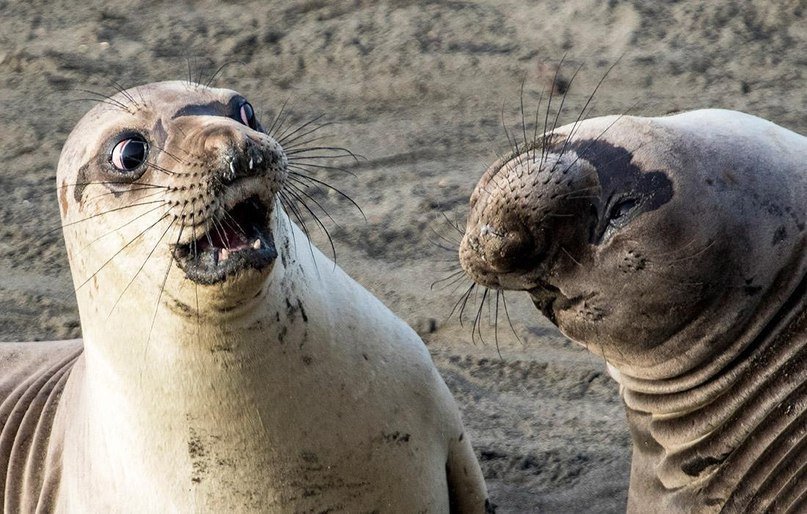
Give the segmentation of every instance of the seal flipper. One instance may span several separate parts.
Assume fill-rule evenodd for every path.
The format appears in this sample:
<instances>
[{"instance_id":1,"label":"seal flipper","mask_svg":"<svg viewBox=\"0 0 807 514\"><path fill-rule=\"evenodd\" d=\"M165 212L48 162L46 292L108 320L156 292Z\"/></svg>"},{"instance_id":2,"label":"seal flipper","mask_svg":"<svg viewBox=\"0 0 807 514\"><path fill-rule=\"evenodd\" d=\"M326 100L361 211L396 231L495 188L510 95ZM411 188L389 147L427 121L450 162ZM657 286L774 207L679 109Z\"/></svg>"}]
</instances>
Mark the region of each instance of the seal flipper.
<instances>
[{"instance_id":1,"label":"seal flipper","mask_svg":"<svg viewBox=\"0 0 807 514\"><path fill-rule=\"evenodd\" d=\"M446 476L448 486L450 513L471 513L490 514L495 512L495 508L488 498L486 486L468 437L463 433L456 438L452 438L449 448L449 453L446 465Z\"/></svg>"},{"instance_id":2,"label":"seal flipper","mask_svg":"<svg viewBox=\"0 0 807 514\"><path fill-rule=\"evenodd\" d=\"M52 504L54 493L58 488L61 443L56 445L51 436L60 396L74 363L83 352L81 339L54 343L0 343L0 498L3 502L1 512L26 512L51 511L56 507Z\"/></svg>"}]
</instances>

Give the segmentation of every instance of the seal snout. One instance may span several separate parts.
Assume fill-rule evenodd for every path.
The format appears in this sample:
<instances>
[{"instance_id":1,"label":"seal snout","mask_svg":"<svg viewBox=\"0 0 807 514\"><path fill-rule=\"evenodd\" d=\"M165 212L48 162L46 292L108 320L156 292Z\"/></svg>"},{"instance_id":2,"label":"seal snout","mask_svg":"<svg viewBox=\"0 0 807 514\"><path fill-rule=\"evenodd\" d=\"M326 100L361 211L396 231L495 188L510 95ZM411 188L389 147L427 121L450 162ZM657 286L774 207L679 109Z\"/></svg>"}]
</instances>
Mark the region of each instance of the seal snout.
<instances>
[{"instance_id":1,"label":"seal snout","mask_svg":"<svg viewBox=\"0 0 807 514\"><path fill-rule=\"evenodd\" d=\"M228 185L241 178L258 177L265 177L270 185L278 189L285 178L287 159L280 145L270 137L224 118L224 120L212 127L206 127L193 137L203 142L203 152L208 155L207 161L216 166L212 171L220 183Z\"/></svg>"},{"instance_id":2,"label":"seal snout","mask_svg":"<svg viewBox=\"0 0 807 514\"><path fill-rule=\"evenodd\" d=\"M274 205L274 195L281 190L287 175L287 159L280 145L269 136L225 117L197 129L195 134L188 134L188 141L198 144L207 164L201 169L202 199L203 206L199 217L184 217L189 236L187 240L173 247L173 257L189 279L199 284L209 285L225 281L234 274L245 269L263 270L273 262L278 255L269 225Z\"/></svg>"},{"instance_id":3,"label":"seal snout","mask_svg":"<svg viewBox=\"0 0 807 514\"><path fill-rule=\"evenodd\" d=\"M473 227L469 226L460 247L460 261L466 272L476 281L490 287L510 287L503 282L504 275L520 275L528 272L539 263L542 246L530 232L523 227L504 228L501 226L488 223L481 223Z\"/></svg>"}]
</instances>

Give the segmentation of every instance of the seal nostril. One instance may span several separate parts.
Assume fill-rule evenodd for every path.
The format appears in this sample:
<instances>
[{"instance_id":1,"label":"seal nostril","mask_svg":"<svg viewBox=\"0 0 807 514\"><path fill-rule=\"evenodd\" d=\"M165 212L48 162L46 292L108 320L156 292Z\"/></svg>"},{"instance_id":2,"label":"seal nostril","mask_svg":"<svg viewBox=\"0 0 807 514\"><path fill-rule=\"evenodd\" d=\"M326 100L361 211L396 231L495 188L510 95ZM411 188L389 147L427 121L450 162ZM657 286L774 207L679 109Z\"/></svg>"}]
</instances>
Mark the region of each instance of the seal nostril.
<instances>
[{"instance_id":1,"label":"seal nostril","mask_svg":"<svg viewBox=\"0 0 807 514\"><path fill-rule=\"evenodd\" d=\"M476 251L481 260L497 272L510 272L534 266L536 256L540 254L540 246L527 230L506 230L488 225L481 225L478 237L469 238L469 246Z\"/></svg>"}]
</instances>

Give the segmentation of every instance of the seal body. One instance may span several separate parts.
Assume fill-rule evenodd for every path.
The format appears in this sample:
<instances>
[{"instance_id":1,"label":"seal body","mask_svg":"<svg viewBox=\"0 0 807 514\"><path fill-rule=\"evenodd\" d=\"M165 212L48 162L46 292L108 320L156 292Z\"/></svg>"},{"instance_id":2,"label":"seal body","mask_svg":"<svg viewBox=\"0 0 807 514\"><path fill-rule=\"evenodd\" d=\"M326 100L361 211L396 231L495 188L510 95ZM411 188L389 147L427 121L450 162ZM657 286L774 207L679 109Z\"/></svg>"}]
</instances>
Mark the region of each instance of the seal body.
<instances>
[{"instance_id":1,"label":"seal body","mask_svg":"<svg viewBox=\"0 0 807 514\"><path fill-rule=\"evenodd\" d=\"M131 89L92 109L73 131L63 151L57 178L66 243L81 316L83 341L0 344L0 484L5 511L116 512L240 511L244 512L484 512L489 506L482 476L453 400L418 336L382 304L320 253L286 215L280 202L290 174L286 152L256 121L250 105L236 92L171 81Z\"/></svg>"},{"instance_id":2,"label":"seal body","mask_svg":"<svg viewBox=\"0 0 807 514\"><path fill-rule=\"evenodd\" d=\"M559 128L490 167L471 196L467 228L459 253L464 268L474 280L488 287L528 291L539 310L566 335L604 358L621 389L634 444L628 508L630 512L803 512L807 507L807 313L805 309L805 198L807 194L807 138L750 115L725 110L704 110L657 118L604 116Z\"/></svg>"}]
</instances>

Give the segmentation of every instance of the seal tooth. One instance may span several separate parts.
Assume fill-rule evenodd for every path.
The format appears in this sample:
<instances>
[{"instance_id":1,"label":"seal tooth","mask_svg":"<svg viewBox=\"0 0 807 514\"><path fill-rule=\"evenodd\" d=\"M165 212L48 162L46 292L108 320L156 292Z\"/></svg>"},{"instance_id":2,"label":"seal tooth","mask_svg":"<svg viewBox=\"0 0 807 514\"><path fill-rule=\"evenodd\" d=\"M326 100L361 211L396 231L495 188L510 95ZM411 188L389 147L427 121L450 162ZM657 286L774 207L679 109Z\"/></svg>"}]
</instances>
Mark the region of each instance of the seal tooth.
<instances>
[{"instance_id":1,"label":"seal tooth","mask_svg":"<svg viewBox=\"0 0 807 514\"><path fill-rule=\"evenodd\" d=\"M227 248L223 248L219 250L219 261L225 261L229 258L230 252Z\"/></svg>"},{"instance_id":2,"label":"seal tooth","mask_svg":"<svg viewBox=\"0 0 807 514\"><path fill-rule=\"evenodd\" d=\"M256 239L253 243L252 246L253 249L257 250L261 248L261 241L260 239Z\"/></svg>"},{"instance_id":3,"label":"seal tooth","mask_svg":"<svg viewBox=\"0 0 807 514\"><path fill-rule=\"evenodd\" d=\"M251 171L253 168L253 159L254 158L250 157L249 164L248 166Z\"/></svg>"}]
</instances>

